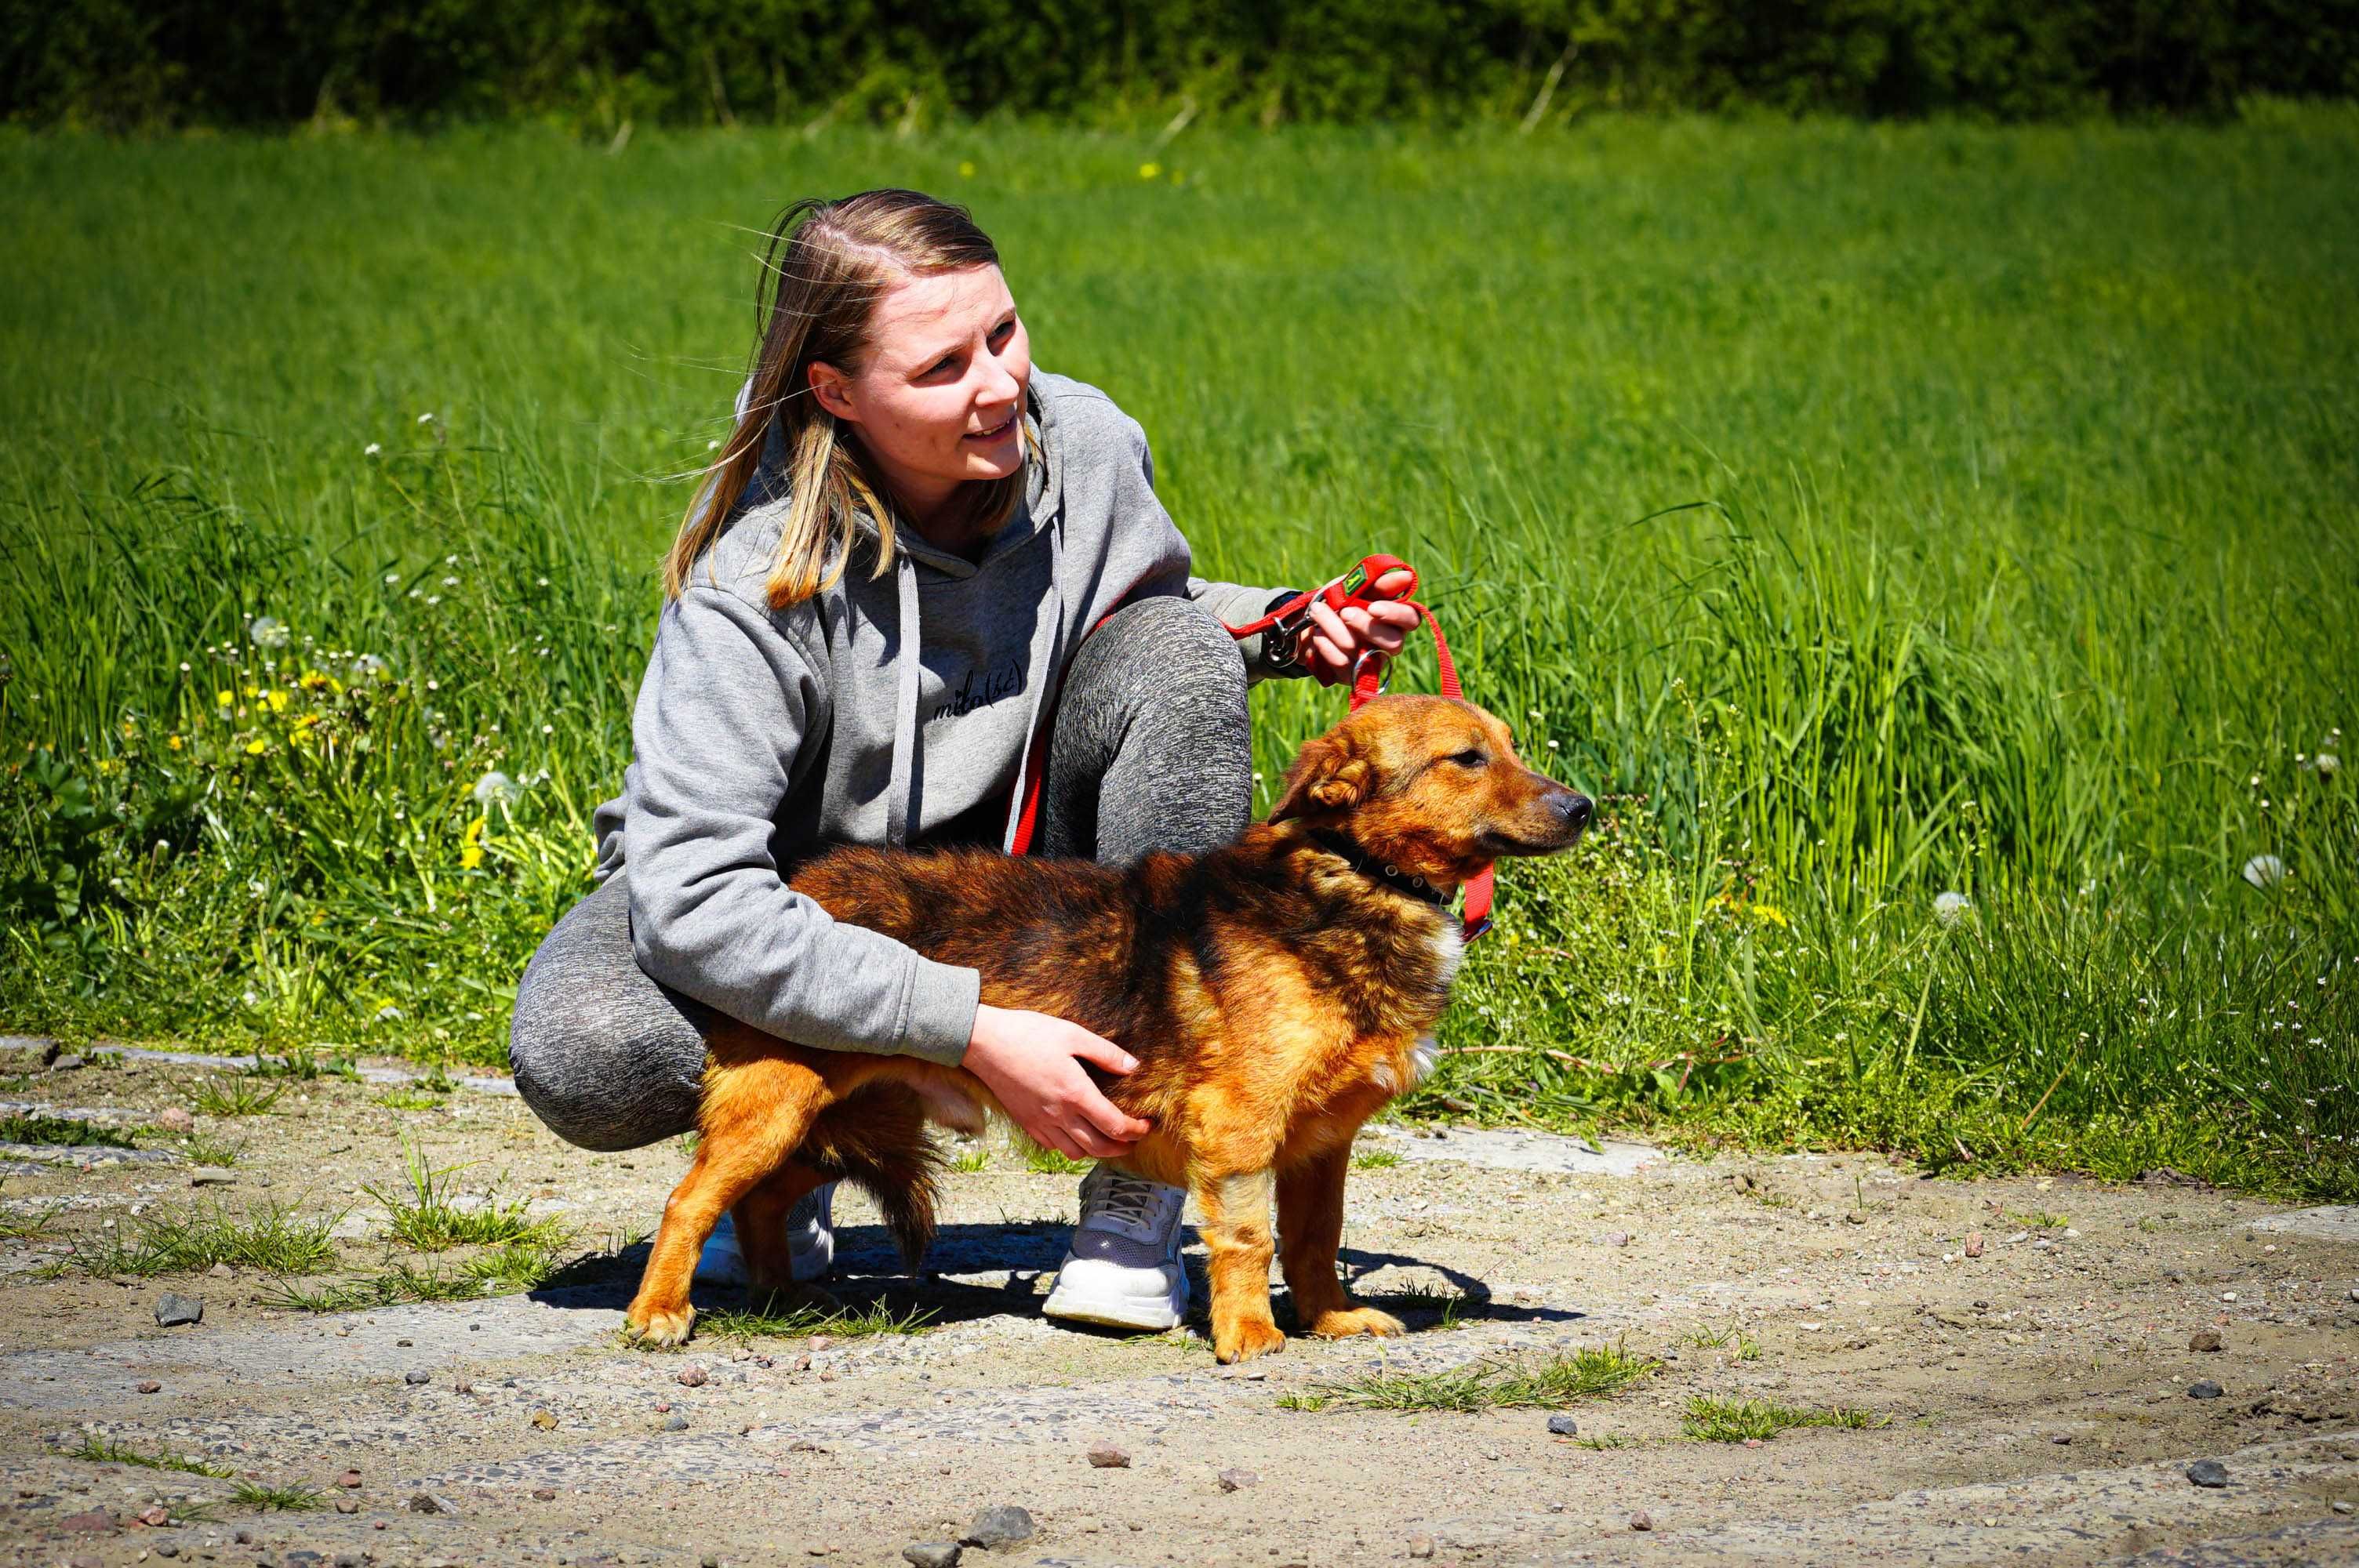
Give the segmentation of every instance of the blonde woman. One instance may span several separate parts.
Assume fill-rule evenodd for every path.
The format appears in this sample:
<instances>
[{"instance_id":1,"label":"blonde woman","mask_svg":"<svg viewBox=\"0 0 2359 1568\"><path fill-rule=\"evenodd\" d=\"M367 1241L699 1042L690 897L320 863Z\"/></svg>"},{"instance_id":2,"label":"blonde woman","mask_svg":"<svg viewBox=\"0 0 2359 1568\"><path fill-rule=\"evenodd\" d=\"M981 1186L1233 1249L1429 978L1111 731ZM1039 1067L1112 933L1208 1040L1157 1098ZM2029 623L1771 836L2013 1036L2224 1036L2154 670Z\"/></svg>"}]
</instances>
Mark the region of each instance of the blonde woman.
<instances>
[{"instance_id":1,"label":"blonde woman","mask_svg":"<svg viewBox=\"0 0 2359 1568\"><path fill-rule=\"evenodd\" d=\"M1294 648L1235 642L1220 625L1259 617L1280 594L1193 578L1188 545L1156 497L1144 432L1099 390L1033 369L1026 330L991 243L962 208L890 189L794 205L777 225L766 264L762 332L734 427L665 563L667 600L634 716L635 752L621 795L598 810L600 887L552 930L522 979L510 1046L519 1091L550 1129L584 1148L632 1149L695 1125L706 1021L721 1014L810 1046L918 1055L974 1071L1031 1138L1069 1156L1116 1162L1147 1129L1106 1100L1082 1065L1122 1074L1136 1065L1123 1047L1059 1018L981 1005L977 975L832 919L787 883L792 864L826 844L1009 843L1031 769L1039 769L1039 844L1049 853L1117 860L1225 842L1250 818L1249 678L1283 672L1341 679L1360 648L1396 649L1416 612L1392 604L1317 616ZM1082 1217L1046 1310L1053 1316L1150 1330L1172 1327L1186 1313L1180 1193L1099 1163L1082 1183ZM832 1188L821 1188L786 1220L796 1278L818 1278L832 1260ZM734 1228L708 1246L700 1277L743 1279Z\"/></svg>"}]
</instances>

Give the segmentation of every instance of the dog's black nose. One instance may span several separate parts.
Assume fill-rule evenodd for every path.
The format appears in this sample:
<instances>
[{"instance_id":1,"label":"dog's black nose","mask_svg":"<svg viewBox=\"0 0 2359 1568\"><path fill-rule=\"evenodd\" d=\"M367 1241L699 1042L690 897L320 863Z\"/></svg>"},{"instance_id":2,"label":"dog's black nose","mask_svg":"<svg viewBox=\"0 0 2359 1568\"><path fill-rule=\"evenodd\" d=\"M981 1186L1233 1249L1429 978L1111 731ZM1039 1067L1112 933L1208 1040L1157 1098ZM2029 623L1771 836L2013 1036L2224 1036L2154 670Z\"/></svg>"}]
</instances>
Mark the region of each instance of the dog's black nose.
<instances>
[{"instance_id":1,"label":"dog's black nose","mask_svg":"<svg viewBox=\"0 0 2359 1568\"><path fill-rule=\"evenodd\" d=\"M1554 808L1566 821L1574 833L1578 833L1586 828L1593 812L1593 803L1590 798L1572 791L1565 790L1550 801Z\"/></svg>"}]
</instances>

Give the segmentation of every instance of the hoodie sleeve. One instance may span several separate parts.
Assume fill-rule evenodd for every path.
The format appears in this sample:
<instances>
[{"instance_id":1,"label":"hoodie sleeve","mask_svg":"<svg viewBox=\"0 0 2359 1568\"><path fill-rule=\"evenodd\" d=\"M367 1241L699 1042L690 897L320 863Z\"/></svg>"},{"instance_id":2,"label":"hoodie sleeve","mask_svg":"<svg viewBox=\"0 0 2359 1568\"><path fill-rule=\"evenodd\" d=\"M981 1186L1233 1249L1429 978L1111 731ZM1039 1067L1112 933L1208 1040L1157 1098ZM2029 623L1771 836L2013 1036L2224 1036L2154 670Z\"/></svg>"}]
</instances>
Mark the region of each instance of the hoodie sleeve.
<instances>
[{"instance_id":1,"label":"hoodie sleeve","mask_svg":"<svg viewBox=\"0 0 2359 1568\"><path fill-rule=\"evenodd\" d=\"M936 963L887 936L833 921L821 906L788 887L770 848L777 815L788 793L795 756L823 701L821 681L788 636L759 609L720 587L691 587L665 611L634 716L635 760L625 788L625 842L635 957L650 977L733 1018L786 1040L822 1048L912 1055L954 1066L963 1056L980 997L976 970Z\"/></svg>"}]
</instances>

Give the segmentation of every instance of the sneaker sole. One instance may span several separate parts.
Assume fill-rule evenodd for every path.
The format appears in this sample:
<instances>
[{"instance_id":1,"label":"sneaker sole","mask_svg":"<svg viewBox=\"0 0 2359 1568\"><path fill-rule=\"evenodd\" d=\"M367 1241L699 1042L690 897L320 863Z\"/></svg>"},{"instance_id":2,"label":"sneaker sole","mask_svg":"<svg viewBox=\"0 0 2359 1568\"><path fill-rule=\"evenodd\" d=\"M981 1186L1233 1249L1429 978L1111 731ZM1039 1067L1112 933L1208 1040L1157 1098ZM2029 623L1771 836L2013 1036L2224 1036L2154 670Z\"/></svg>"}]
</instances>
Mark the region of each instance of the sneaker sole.
<instances>
[{"instance_id":1,"label":"sneaker sole","mask_svg":"<svg viewBox=\"0 0 2359 1568\"><path fill-rule=\"evenodd\" d=\"M1147 1332L1160 1332L1178 1327L1185 1319L1165 1303L1114 1303L1076 1299L1053 1290L1042 1308L1043 1315L1060 1320Z\"/></svg>"}]
</instances>

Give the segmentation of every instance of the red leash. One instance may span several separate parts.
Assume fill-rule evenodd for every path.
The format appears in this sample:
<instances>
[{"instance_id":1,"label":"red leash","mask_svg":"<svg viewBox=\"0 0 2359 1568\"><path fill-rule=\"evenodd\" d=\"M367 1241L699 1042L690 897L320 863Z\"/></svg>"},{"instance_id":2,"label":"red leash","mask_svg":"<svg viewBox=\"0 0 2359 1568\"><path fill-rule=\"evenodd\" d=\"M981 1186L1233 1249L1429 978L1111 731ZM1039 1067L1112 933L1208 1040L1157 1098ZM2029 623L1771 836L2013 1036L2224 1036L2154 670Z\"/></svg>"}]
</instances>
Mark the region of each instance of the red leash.
<instances>
[{"instance_id":1,"label":"red leash","mask_svg":"<svg viewBox=\"0 0 2359 1568\"><path fill-rule=\"evenodd\" d=\"M1397 557L1381 554L1365 557L1349 571L1323 587L1301 593L1245 626L1223 626L1236 640L1272 631L1281 638L1288 658L1315 601L1339 612L1349 605L1365 609L1378 601L1398 601L1417 611L1435 640L1440 696L1462 699L1462 690L1448 643L1430 608L1411 598L1419 582L1415 569ZM1486 866L1465 882L1462 937L1471 943L1491 928L1495 888L1493 868ZM1037 739L1012 845L1014 854L1029 853L1037 827L1045 736ZM1384 690L1388 655L1365 648L1354 658L1348 709L1355 711ZM1379 580L1396 573L1407 573L1408 581L1396 591L1379 590Z\"/></svg>"}]
</instances>

